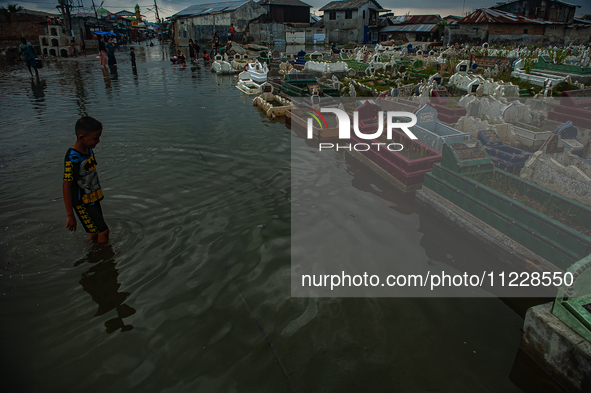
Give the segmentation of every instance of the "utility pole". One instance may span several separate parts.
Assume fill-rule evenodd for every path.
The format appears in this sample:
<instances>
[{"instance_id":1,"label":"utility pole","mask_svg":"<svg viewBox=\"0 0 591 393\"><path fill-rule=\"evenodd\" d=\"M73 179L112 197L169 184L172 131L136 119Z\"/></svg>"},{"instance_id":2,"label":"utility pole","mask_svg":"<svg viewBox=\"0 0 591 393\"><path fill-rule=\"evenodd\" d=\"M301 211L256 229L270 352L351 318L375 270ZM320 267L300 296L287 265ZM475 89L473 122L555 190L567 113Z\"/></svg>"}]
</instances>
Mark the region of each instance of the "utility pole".
<instances>
[{"instance_id":1,"label":"utility pole","mask_svg":"<svg viewBox=\"0 0 591 393\"><path fill-rule=\"evenodd\" d=\"M71 21L70 16L71 18L70 10L71 6L69 2L69 0L58 0L60 5L56 8L61 8L62 18L64 22L64 29L69 33L70 33L71 27Z\"/></svg>"},{"instance_id":2,"label":"utility pole","mask_svg":"<svg viewBox=\"0 0 591 393\"><path fill-rule=\"evenodd\" d=\"M162 25L159 17L158 7L156 1L157 0L154 0L155 9L158 26L158 38L160 42L161 40L161 29Z\"/></svg>"}]
</instances>

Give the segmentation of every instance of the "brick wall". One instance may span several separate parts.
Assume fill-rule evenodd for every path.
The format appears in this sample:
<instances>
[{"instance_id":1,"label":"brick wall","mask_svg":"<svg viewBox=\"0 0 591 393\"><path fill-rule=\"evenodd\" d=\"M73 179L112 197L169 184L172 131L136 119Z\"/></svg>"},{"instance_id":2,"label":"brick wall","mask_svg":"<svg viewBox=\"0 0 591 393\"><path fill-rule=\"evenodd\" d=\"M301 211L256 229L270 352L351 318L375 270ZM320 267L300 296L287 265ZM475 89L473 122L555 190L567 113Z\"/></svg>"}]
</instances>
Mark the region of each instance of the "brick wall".
<instances>
[{"instance_id":1,"label":"brick wall","mask_svg":"<svg viewBox=\"0 0 591 393\"><path fill-rule=\"evenodd\" d=\"M564 46L570 44L582 45L590 43L591 27L584 27L578 28L562 25L520 24L503 24L499 23L481 24L471 24L463 23L458 26L447 27L445 32L446 42L453 44L456 42L462 43L481 44L488 41L490 44L513 45L540 45L544 46L551 45Z\"/></svg>"},{"instance_id":2,"label":"brick wall","mask_svg":"<svg viewBox=\"0 0 591 393\"><path fill-rule=\"evenodd\" d=\"M46 18L42 16L13 13L0 10L0 47L4 48L16 46L20 45L20 37L23 36L34 45L38 45L38 40L39 36L45 34Z\"/></svg>"},{"instance_id":3,"label":"brick wall","mask_svg":"<svg viewBox=\"0 0 591 393\"><path fill-rule=\"evenodd\" d=\"M489 35L520 35L524 34L533 35L544 35L544 25L538 24L510 24L490 23L489 26ZM524 32L527 30L527 33Z\"/></svg>"}]
</instances>

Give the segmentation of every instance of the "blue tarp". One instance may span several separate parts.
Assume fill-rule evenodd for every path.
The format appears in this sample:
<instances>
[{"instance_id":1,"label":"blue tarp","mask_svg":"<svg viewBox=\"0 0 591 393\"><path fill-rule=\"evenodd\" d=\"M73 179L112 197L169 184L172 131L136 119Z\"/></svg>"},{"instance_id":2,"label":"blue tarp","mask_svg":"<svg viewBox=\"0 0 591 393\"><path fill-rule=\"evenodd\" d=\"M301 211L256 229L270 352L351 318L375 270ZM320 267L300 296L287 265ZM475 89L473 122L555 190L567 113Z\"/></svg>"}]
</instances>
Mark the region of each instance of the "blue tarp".
<instances>
[{"instance_id":1,"label":"blue tarp","mask_svg":"<svg viewBox=\"0 0 591 393\"><path fill-rule=\"evenodd\" d=\"M108 32L98 31L94 31L93 34L102 35L106 35L110 37L121 36L122 38L123 34L119 33Z\"/></svg>"}]
</instances>

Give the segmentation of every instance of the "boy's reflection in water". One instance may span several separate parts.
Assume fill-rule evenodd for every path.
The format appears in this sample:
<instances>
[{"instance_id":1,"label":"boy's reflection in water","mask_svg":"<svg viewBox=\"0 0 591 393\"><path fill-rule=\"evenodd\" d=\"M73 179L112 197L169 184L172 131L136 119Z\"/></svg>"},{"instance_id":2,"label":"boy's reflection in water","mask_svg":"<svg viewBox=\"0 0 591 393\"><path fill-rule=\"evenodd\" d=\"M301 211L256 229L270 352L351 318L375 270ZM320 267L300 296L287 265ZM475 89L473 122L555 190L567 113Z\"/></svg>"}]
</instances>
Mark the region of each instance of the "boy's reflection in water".
<instances>
[{"instance_id":1,"label":"boy's reflection in water","mask_svg":"<svg viewBox=\"0 0 591 393\"><path fill-rule=\"evenodd\" d=\"M91 295L92 299L99 306L95 316L100 316L114 309L117 311L117 317L111 319L105 322L106 331L110 334L120 329L122 332L132 330L134 326L123 323L123 318L129 317L137 311L123 302L131 294L128 292L118 292L120 285L117 280L119 274L116 268L115 258L115 253L111 245L94 245L86 256L75 263L74 267L87 262L94 265L83 274L80 283L83 289Z\"/></svg>"}]
</instances>

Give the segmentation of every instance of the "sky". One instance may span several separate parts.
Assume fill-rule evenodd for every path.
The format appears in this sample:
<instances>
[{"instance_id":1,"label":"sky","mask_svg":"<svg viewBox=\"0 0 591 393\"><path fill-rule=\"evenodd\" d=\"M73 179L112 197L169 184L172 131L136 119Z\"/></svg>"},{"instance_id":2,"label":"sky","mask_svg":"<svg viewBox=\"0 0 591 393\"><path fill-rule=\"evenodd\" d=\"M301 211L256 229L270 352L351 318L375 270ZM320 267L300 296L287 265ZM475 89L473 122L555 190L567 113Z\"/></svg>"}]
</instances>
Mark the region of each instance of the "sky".
<instances>
[{"instance_id":1,"label":"sky","mask_svg":"<svg viewBox=\"0 0 591 393\"><path fill-rule=\"evenodd\" d=\"M377 0L383 8L391 10L396 15L403 15L407 13L416 14L438 14L444 17L448 15L462 15L463 10L465 15L479 8L495 5L498 0L417 0L412 2L397 0ZM105 0L102 6L112 12L116 12L125 9L133 12L135 5L139 3L141 12L149 21L155 21L154 0ZM156 0L161 17L167 17L193 4L208 3L216 2L211 0ZM56 6L59 0L0 0L0 6L17 3L23 8L58 13ZM591 0L571 0L567 2L583 6L577 9L576 15L591 14ZM302 0L312 6L316 14L321 15L317 10L332 0ZM84 8L79 12L92 12L92 0L72 0L74 4L80 3ZM94 0L97 8L103 1L99 0ZM405 7L409 3L417 4L417 7Z\"/></svg>"}]
</instances>

